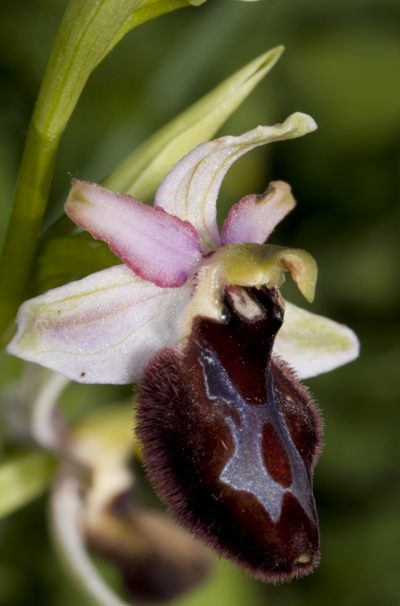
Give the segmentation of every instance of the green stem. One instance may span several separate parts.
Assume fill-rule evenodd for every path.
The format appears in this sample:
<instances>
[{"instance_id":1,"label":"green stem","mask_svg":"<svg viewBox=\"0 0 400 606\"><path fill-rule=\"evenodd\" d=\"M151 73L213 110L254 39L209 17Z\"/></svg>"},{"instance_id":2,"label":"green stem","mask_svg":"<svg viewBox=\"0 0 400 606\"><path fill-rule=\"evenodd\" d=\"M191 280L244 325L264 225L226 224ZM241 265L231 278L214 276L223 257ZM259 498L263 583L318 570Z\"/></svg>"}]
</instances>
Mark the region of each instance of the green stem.
<instances>
[{"instance_id":1,"label":"green stem","mask_svg":"<svg viewBox=\"0 0 400 606\"><path fill-rule=\"evenodd\" d=\"M51 140L31 126L29 131L23 156L16 190L12 212L6 235L2 256L0 260L0 288L1 298L0 333L2 342L7 341L9 334L8 327L15 314L17 307L23 299L25 287L29 274L41 228L48 197L59 138Z\"/></svg>"}]
</instances>

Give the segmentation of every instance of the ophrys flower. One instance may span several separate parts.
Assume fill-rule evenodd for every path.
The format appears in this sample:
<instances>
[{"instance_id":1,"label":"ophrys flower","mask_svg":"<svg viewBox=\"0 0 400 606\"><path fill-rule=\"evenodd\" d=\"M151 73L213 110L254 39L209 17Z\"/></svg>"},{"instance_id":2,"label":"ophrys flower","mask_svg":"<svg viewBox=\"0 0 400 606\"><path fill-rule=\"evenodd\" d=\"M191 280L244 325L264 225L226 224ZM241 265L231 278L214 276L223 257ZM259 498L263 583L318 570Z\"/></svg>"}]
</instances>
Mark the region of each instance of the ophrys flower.
<instances>
[{"instance_id":1,"label":"ophrys flower","mask_svg":"<svg viewBox=\"0 0 400 606\"><path fill-rule=\"evenodd\" d=\"M197 146L170 171L157 190L154 207L145 206L133 198L110 192L97 185L75 180L65 210L76 223L107 242L124 263L59 288L25 303L18 314L19 329L8 351L47 366L81 382L114 383L141 382L138 416L144 455L153 482L178 519L204 541L262 579L275 581L305 574L315 566L319 558L318 522L312 490L312 473L320 448L321 423L311 399L288 364L303 378L330 370L358 356L358 341L351 329L283 303L278 289L288 270L307 299L313 300L317 272L315 262L307 252L263 244L275 226L295 205L288 184L274 181L263 195L248 195L232 208L219 235L216 219L216 198L224 175L237 158L258 145L302 135L317 128L313 120L302 114L294 114L281 125L258 128L239 137L225 137Z\"/></svg>"},{"instance_id":2,"label":"ophrys flower","mask_svg":"<svg viewBox=\"0 0 400 606\"><path fill-rule=\"evenodd\" d=\"M182 317L195 294L201 290L206 277L210 278L210 252L217 250L221 257L232 257L231 270L247 275L247 285L267 284L268 277L258 263L246 263L247 247L230 250L237 255L224 254L218 247L234 243L263 243L276 225L295 205L288 185L277 182L262 196L248 195L232 208L220 236L216 221L216 199L222 179L235 160L254 147L274 141L300 136L316 128L314 120L302 114L294 114L281 125L258 128L239 137L226 137L200 145L182 159L166 177L157 191L154 208L140 203L129 196L122 196L91 183L75 181L66 205L66 211L77 223L108 242L124 263L50 291L23 304L17 317L18 331L8 348L9 353L51 368L78 382L119 384L139 381L146 363L161 348L174 344L181 336ZM292 364L302 379L324 372L349 361L357 355L357 343L352 330L289 305L286 309L285 322L275 343L275 352ZM300 260L287 265L301 285ZM311 279L306 296L311 297L316 276L310 263L307 277ZM283 265L276 255L272 270L281 280ZM198 302L212 309L215 301L199 295ZM267 249L259 249L258 253L269 258Z\"/></svg>"}]
</instances>

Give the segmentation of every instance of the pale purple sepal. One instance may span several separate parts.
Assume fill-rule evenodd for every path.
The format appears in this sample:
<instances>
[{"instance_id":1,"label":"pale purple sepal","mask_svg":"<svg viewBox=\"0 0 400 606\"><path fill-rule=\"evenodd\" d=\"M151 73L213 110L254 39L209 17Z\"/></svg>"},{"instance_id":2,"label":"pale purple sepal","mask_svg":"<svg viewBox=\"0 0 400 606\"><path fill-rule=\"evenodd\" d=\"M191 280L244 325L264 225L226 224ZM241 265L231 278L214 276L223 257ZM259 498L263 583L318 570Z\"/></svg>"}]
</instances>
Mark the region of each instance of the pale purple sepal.
<instances>
[{"instance_id":1,"label":"pale purple sepal","mask_svg":"<svg viewBox=\"0 0 400 606\"><path fill-rule=\"evenodd\" d=\"M263 244L275 227L295 205L295 201L291 193L291 189L289 185L280 181L271 183L265 193L260 195L253 194L246 196L230 209L227 220L224 222L221 234L221 242L222 246L231 243L240 243L249 242Z\"/></svg>"},{"instance_id":2,"label":"pale purple sepal","mask_svg":"<svg viewBox=\"0 0 400 606\"><path fill-rule=\"evenodd\" d=\"M330 371L351 361L358 357L360 345L357 336L349 327L319 315L313 314L285 301L285 313L284 322L276 337L273 353L278 355L293 367L300 379L306 379Z\"/></svg>"},{"instance_id":3,"label":"pale purple sepal","mask_svg":"<svg viewBox=\"0 0 400 606\"><path fill-rule=\"evenodd\" d=\"M202 256L199 237L191 224L167 213L162 209L145 205L128 195L121 195L107 190L96 184L75 180L65 207L68 216L78 225L89 232L97 239L101 239L107 242L112 250L117 254L136 275L161 287L179 287L193 274Z\"/></svg>"},{"instance_id":4,"label":"pale purple sepal","mask_svg":"<svg viewBox=\"0 0 400 606\"><path fill-rule=\"evenodd\" d=\"M150 282L144 281L124 265L119 265L88 276L82 280L65 285L26 302L21 306L17 316L18 332L7 348L9 353L43 365L81 383L97 383L126 384L138 381L147 362L157 351L176 342L179 338L179 320L192 295L192 285L190 280L180 288L160 288Z\"/></svg>"},{"instance_id":5,"label":"pale purple sepal","mask_svg":"<svg viewBox=\"0 0 400 606\"><path fill-rule=\"evenodd\" d=\"M288 117L284 123L269 127L261 126L238 137L227 136L199 145L185 156L168 174L162 182L156 194L155 201L155 207L161 207L170 214L189 221L195 228L201 239L202 249L204 254L216 249L221 245L216 218L216 202L221 183L228 170L237 159L255 147L275 141L301 136L316 129L316 125L313 119L304 114L297 113Z\"/></svg>"}]
</instances>

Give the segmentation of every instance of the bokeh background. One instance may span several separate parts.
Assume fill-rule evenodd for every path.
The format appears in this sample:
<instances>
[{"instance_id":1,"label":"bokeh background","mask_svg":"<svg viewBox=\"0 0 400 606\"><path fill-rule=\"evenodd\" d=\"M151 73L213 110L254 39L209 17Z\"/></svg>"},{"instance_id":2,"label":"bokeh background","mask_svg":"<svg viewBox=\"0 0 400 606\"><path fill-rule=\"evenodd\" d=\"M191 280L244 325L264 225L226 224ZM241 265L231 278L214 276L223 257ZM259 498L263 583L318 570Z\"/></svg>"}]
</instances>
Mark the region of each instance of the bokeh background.
<instances>
[{"instance_id":1,"label":"bokeh background","mask_svg":"<svg viewBox=\"0 0 400 606\"><path fill-rule=\"evenodd\" d=\"M320 128L303 139L270 145L247 154L229 172L220 194L220 219L243 194L263 191L273 178L290 182L299 205L273 233L271 242L306 249L317 259L320 273L315 303L310 307L288 282L282 294L297 304L352 326L361 339L361 358L347 366L307 382L320 405L325 421L325 447L315 472L315 492L321 525L322 559L319 568L308 578L275 587L256 582L229 566L220 564L209 584L173 605L248 606L397 606L400 602L400 408L400 230L400 0L264 0L252 3L210 0L201 7L182 9L148 23L131 32L92 74L61 142L46 225L60 214L72 176L98 182L153 132L234 71L269 48L282 43L287 48L279 63L223 127L220 134L239 134L260 124L274 124L296 110L312 114ZM66 0L0 0L0 240L4 234L26 132L54 37L67 4ZM87 604L70 583L54 557L46 529L46 500L43 496L0 522L0 606L55 606ZM87 387L73 399L75 416L81 408L96 406L116 397L115 388ZM16 375L18 367L2 354L0 376L3 391ZM11 448L3 434L0 443L0 455L3 460Z\"/></svg>"}]
</instances>

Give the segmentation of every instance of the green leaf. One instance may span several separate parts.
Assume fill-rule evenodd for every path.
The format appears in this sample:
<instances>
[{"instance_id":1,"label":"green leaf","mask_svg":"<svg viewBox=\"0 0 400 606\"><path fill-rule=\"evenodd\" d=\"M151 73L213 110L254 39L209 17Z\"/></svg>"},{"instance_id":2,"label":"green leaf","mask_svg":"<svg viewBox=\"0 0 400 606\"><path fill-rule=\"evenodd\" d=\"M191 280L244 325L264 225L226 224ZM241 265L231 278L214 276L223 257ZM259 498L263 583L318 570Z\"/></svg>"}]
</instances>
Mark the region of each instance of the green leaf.
<instances>
[{"instance_id":1,"label":"green leaf","mask_svg":"<svg viewBox=\"0 0 400 606\"><path fill-rule=\"evenodd\" d=\"M52 137L58 137L63 130L74 108L88 77L98 64L123 36L128 30L158 14L157 10L160 4L164 5L164 0L83 0L71 0L69 4L56 38L41 89L33 121L38 132L43 132ZM181 6L181 1L171 0L167 10L172 10ZM140 19L135 19L137 11L142 15Z\"/></svg>"},{"instance_id":2,"label":"green leaf","mask_svg":"<svg viewBox=\"0 0 400 606\"><path fill-rule=\"evenodd\" d=\"M106 188L123 193L128 193L141 200L150 201L161 181L173 166L187 153L198 144L211 138L224 122L244 100L258 83L270 70L275 64L284 50L281 45L260 56L238 71L194 104L148 139L118 168L102 182Z\"/></svg>"},{"instance_id":3,"label":"green leaf","mask_svg":"<svg viewBox=\"0 0 400 606\"><path fill-rule=\"evenodd\" d=\"M123 263L109 248L105 242L92 238L89 233L85 232L77 236L52 238L46 245L38 260L38 270L34 290L35 294L47 291L69 281L74 277L82 277L118 264Z\"/></svg>"},{"instance_id":4,"label":"green leaf","mask_svg":"<svg viewBox=\"0 0 400 606\"><path fill-rule=\"evenodd\" d=\"M35 451L28 454L20 455L0 465L0 518L5 516L28 503L33 499L42 494L46 489L52 477L54 469L54 460L51 456L41 452Z\"/></svg>"},{"instance_id":5,"label":"green leaf","mask_svg":"<svg viewBox=\"0 0 400 606\"><path fill-rule=\"evenodd\" d=\"M150 0L133 12L131 16L127 19L123 25L114 36L105 50L99 59L97 64L99 64L116 45L130 30L147 21L161 15L176 9L186 7L196 3L189 0Z\"/></svg>"}]
</instances>

